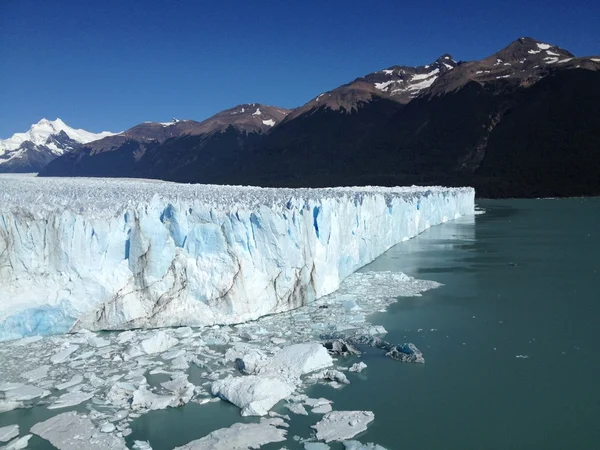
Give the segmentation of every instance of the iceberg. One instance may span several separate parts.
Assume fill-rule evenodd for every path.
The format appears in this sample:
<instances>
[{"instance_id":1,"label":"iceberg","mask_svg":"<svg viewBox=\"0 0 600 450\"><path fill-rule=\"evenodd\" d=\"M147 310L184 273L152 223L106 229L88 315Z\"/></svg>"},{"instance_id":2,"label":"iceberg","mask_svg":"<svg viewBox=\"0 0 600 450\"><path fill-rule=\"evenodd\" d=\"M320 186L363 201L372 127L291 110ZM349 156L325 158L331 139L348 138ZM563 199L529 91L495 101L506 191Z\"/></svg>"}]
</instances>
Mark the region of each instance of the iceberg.
<instances>
[{"instance_id":1,"label":"iceberg","mask_svg":"<svg viewBox=\"0 0 600 450\"><path fill-rule=\"evenodd\" d=\"M119 330L176 326L198 326L236 324L300 307L337 290L342 280L396 244L416 235L429 227L474 212L474 190L470 188L416 187L369 187L306 189L274 189L251 187L188 185L148 180L64 178L59 179L0 175L0 299L0 340L84 330Z\"/></svg>"}]
</instances>

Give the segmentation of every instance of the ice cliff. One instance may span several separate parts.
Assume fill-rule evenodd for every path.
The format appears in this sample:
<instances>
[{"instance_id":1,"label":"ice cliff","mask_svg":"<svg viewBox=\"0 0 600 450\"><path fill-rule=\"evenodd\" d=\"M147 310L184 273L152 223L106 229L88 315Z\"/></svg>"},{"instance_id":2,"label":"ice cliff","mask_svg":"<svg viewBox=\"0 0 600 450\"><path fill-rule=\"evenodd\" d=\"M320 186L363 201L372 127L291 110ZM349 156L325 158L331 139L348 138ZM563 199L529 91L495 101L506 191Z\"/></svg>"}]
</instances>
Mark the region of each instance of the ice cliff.
<instances>
[{"instance_id":1,"label":"ice cliff","mask_svg":"<svg viewBox=\"0 0 600 450\"><path fill-rule=\"evenodd\" d=\"M474 191L470 188L414 187L380 188L281 189L177 184L147 180L57 179L9 175L0 177L0 340L82 329L101 330L187 325L194 326L237 323L298 307L337 289L341 280L394 245L432 226L474 211Z\"/></svg>"}]
</instances>

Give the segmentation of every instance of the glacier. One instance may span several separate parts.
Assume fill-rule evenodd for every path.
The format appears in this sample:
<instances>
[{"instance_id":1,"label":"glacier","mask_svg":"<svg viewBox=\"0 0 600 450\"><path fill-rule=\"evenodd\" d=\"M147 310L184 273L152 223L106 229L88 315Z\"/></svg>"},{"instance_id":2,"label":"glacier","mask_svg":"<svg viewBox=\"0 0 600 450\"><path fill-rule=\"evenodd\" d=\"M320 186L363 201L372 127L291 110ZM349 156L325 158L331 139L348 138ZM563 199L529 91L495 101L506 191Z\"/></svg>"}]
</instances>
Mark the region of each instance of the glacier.
<instances>
[{"instance_id":1,"label":"glacier","mask_svg":"<svg viewBox=\"0 0 600 450\"><path fill-rule=\"evenodd\" d=\"M38 178L30 176L4 175L0 177L0 340L81 330L117 330L174 326L203 326L240 323L300 307L336 290L342 280L396 244L415 236L429 227L474 212L474 190L470 188L418 187L355 187L312 189L276 189L252 187L177 184L153 180L65 178Z\"/></svg>"}]
</instances>

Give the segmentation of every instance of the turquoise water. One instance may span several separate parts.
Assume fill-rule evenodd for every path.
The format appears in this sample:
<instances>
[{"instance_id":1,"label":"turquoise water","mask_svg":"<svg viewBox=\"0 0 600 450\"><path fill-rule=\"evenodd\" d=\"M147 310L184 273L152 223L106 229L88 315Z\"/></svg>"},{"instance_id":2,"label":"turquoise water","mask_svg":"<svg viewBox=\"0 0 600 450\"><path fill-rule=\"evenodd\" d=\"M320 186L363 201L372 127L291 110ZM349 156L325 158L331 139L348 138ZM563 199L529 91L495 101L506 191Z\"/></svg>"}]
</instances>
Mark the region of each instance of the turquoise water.
<instances>
[{"instance_id":1,"label":"turquoise water","mask_svg":"<svg viewBox=\"0 0 600 450\"><path fill-rule=\"evenodd\" d=\"M385 312L368 317L371 322L384 325L389 332L386 339L394 343L413 342L425 353L425 365L402 364L384 357L378 350L367 349L362 359L369 367L360 374L348 374L352 384L339 391L327 386L312 387L307 394L331 399L335 410L367 409L375 412L375 420L364 434L356 437L363 442L375 442L389 449L545 449L600 449L600 354L595 346L600 344L600 297L597 286L600 281L600 199L570 199L562 200L515 200L478 202L487 213L434 227L412 240L395 247L362 270L400 270L418 278L439 281L445 285L418 298L402 298ZM131 446L134 439L150 440L155 450L169 449L199 438L216 429L257 418L240 418L238 408L224 402L200 406L191 403L182 408L151 412L132 422L133 434L126 439ZM310 437L312 425L320 419L320 415L296 416L281 407L276 411L292 416L287 443L267 445L263 449L303 448L292 436ZM35 424L38 412L17 411L0 415L0 425L14 423L29 414L28 421ZM356 360L348 359L339 363L349 365Z\"/></svg>"}]
</instances>

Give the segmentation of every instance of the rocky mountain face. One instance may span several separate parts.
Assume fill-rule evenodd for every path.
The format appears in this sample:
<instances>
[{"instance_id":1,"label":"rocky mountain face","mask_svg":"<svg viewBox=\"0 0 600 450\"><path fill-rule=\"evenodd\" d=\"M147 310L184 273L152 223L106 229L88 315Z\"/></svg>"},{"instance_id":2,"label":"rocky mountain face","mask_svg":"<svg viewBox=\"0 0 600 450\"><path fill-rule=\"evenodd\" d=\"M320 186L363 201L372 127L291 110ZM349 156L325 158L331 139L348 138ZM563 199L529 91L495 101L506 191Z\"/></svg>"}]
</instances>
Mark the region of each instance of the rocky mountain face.
<instances>
[{"instance_id":1,"label":"rocky mountain face","mask_svg":"<svg viewBox=\"0 0 600 450\"><path fill-rule=\"evenodd\" d=\"M148 122L136 126L119 134L92 142L71 153L53 161L40 171L40 176L89 176L134 177L177 179L183 178L181 172L194 171L194 164L201 165L206 148L210 154L219 154L223 157L222 151L229 151L237 149L261 136L283 120L289 111L285 109L259 104L244 104L221 112L201 122L174 119L168 123Z\"/></svg>"},{"instance_id":2,"label":"rocky mountain face","mask_svg":"<svg viewBox=\"0 0 600 450\"><path fill-rule=\"evenodd\" d=\"M127 132L131 137L115 145L107 143L112 137L91 144L82 152L68 154L50 163L43 173L58 175L140 176L187 182L299 187L304 186L438 184L475 186L479 195L489 197L519 197L600 194L600 57L577 57L564 49L529 38L520 38L498 52L478 61L457 62L447 53L428 65L416 67L394 66L365 76L318 96L290 112L261 105L243 105L218 114L206 121L156 125L159 136L140 129L141 137L133 137L135 128Z\"/></svg>"},{"instance_id":3,"label":"rocky mountain face","mask_svg":"<svg viewBox=\"0 0 600 450\"><path fill-rule=\"evenodd\" d=\"M24 133L17 133L5 140L0 140L0 173L13 172L25 173L30 172L38 172L51 161L64 154L78 149L81 144L112 135L111 132L93 133L80 129L74 129L65 124L60 118L53 121L43 119Z\"/></svg>"}]
</instances>

